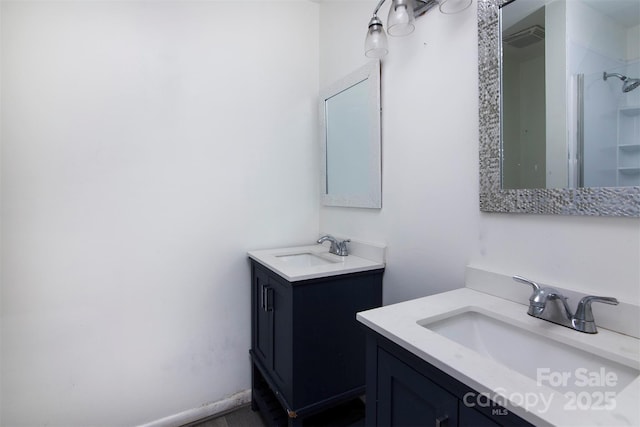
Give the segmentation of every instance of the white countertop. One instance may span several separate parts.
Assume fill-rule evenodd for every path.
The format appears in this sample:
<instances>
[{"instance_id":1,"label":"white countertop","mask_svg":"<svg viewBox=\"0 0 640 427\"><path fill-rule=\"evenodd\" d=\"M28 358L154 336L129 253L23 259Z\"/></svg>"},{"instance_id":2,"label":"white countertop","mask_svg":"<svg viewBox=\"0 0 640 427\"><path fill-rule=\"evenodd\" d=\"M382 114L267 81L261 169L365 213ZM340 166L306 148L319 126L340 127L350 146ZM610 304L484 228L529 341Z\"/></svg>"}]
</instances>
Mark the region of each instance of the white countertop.
<instances>
[{"instance_id":1,"label":"white countertop","mask_svg":"<svg viewBox=\"0 0 640 427\"><path fill-rule=\"evenodd\" d=\"M311 279L379 269L386 267L384 262L363 258L352 254L342 257L329 253L329 247L322 245L310 245L303 246L252 251L248 252L248 256L254 260L275 272L290 282L294 282ZM334 262L328 264L309 266L298 266L288 263L279 257L302 253L311 253Z\"/></svg>"},{"instance_id":2,"label":"white countertop","mask_svg":"<svg viewBox=\"0 0 640 427\"><path fill-rule=\"evenodd\" d=\"M360 322L480 393L486 393L490 396L498 395L508 410L535 425L612 426L640 426L640 377L636 377L631 383L615 395L615 409L582 409L571 410L571 402L567 396L503 365L420 325L447 315L470 307L494 313L502 321L511 322L532 332L551 337L566 344L622 363L635 369L640 369L640 340L600 328L598 334L585 334L526 315L527 306L467 288L456 290L358 313L357 318ZM521 396L541 393L552 398L548 408L528 407L521 402ZM504 352L509 351L509 342L504 342Z\"/></svg>"}]
</instances>

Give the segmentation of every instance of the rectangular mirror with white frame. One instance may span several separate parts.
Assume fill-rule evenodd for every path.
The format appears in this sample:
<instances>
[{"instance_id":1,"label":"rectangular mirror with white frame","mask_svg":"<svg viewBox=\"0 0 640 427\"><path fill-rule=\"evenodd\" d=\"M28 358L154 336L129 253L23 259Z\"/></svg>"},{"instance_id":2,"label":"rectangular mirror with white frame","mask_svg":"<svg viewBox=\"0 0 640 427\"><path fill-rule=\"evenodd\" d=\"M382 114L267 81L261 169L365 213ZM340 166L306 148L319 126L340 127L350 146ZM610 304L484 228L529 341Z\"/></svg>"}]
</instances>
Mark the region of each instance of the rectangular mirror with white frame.
<instances>
[{"instance_id":1,"label":"rectangular mirror with white frame","mask_svg":"<svg viewBox=\"0 0 640 427\"><path fill-rule=\"evenodd\" d=\"M496 212L640 217L640 84L634 85L639 62L638 23L626 21L638 13L633 9L615 16L613 5L638 7L631 2L618 0L478 0L480 203L481 211ZM589 109L606 107L602 97L608 97L611 112L590 114ZM600 27L608 28L601 41L595 32ZM612 44L615 32L623 45ZM606 116L606 122L595 122ZM611 132L602 131L610 126ZM532 110L538 104L539 110Z\"/></svg>"},{"instance_id":2,"label":"rectangular mirror with white frame","mask_svg":"<svg viewBox=\"0 0 640 427\"><path fill-rule=\"evenodd\" d=\"M319 110L321 153L321 203L326 206L333 206L367 208L381 208L381 138L380 115L380 61L373 61L321 91L320 95Z\"/></svg>"}]
</instances>

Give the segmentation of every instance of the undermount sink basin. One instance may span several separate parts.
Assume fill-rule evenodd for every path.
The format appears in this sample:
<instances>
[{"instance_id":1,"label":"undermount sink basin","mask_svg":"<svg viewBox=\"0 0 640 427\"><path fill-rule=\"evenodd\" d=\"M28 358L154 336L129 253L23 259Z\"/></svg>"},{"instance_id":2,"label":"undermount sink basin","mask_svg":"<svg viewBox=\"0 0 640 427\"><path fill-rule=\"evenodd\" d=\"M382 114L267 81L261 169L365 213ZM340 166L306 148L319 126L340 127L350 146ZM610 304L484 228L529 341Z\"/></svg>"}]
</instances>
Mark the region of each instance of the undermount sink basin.
<instances>
[{"instance_id":1,"label":"undermount sink basin","mask_svg":"<svg viewBox=\"0 0 640 427\"><path fill-rule=\"evenodd\" d=\"M548 336L538 334L470 308L469 309L435 321L421 320L418 324L530 378L536 380L538 384L550 387L563 393L586 391L590 393L596 390L618 392L622 390L640 375L639 370L564 343Z\"/></svg>"},{"instance_id":2,"label":"undermount sink basin","mask_svg":"<svg viewBox=\"0 0 640 427\"><path fill-rule=\"evenodd\" d=\"M287 264L298 267L310 267L322 265L333 264L339 262L339 261L326 258L316 254L308 252L309 253L304 253L292 254L276 256L276 258L287 263Z\"/></svg>"}]
</instances>

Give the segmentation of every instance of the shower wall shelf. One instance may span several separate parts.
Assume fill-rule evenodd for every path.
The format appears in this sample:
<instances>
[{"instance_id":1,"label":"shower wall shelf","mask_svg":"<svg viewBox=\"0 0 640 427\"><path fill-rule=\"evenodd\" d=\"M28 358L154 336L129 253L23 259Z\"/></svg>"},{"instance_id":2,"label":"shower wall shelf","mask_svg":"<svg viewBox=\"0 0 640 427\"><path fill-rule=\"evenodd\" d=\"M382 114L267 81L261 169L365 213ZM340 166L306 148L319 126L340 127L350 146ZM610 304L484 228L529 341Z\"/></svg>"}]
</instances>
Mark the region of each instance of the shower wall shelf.
<instances>
[{"instance_id":1,"label":"shower wall shelf","mask_svg":"<svg viewBox=\"0 0 640 427\"><path fill-rule=\"evenodd\" d=\"M618 146L617 162L618 176L618 186L640 186L640 105L633 105L618 108L617 129L618 136L617 140Z\"/></svg>"},{"instance_id":2,"label":"shower wall shelf","mask_svg":"<svg viewBox=\"0 0 640 427\"><path fill-rule=\"evenodd\" d=\"M640 167L619 167L618 169L620 173L624 174L625 175L635 175L640 174Z\"/></svg>"},{"instance_id":3,"label":"shower wall shelf","mask_svg":"<svg viewBox=\"0 0 640 427\"><path fill-rule=\"evenodd\" d=\"M636 144L623 144L618 146L621 151L629 152L633 152L640 151L640 143Z\"/></svg>"},{"instance_id":4,"label":"shower wall shelf","mask_svg":"<svg viewBox=\"0 0 640 427\"><path fill-rule=\"evenodd\" d=\"M640 106L628 106L626 107L622 107L621 106L620 111L623 115L630 116L635 116L640 115Z\"/></svg>"}]
</instances>

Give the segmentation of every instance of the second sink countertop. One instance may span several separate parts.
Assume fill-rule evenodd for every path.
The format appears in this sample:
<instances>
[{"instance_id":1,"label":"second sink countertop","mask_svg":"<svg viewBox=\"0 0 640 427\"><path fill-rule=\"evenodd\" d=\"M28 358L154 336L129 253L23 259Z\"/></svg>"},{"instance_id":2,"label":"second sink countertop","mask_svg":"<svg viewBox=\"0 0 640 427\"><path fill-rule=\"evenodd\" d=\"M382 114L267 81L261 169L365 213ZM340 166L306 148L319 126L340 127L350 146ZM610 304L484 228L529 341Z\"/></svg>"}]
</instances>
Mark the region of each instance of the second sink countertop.
<instances>
[{"instance_id":1,"label":"second sink countertop","mask_svg":"<svg viewBox=\"0 0 640 427\"><path fill-rule=\"evenodd\" d=\"M557 339L578 348L582 348L605 357L611 357L628 360L637 365L640 351L640 340L601 328L598 334L593 335L581 333L526 315L526 306L467 288L455 290L358 313L357 320L456 379L475 389L479 393L504 396L508 403L507 409L535 425L624 425L635 426L640 425L640 414L637 403L640 396L640 378L636 378L630 385L616 395L616 408L612 410L566 410L568 399L563 394L514 371L474 351L422 326L418 323L430 319L442 318L467 307L479 307L495 313L505 321L516 323L530 331L545 335L551 334ZM553 396L552 404L547 411L539 411L519 405L515 399L506 399L511 396L521 396L527 393ZM505 342L505 352L509 344Z\"/></svg>"},{"instance_id":2,"label":"second sink countertop","mask_svg":"<svg viewBox=\"0 0 640 427\"><path fill-rule=\"evenodd\" d=\"M328 277L337 275L381 269L385 267L384 263L364 258L351 254L347 256L343 257L329 253L329 248L325 245L312 245L272 249L249 251L248 256L254 260L272 270L290 282L294 282L299 281L323 277ZM316 255L333 262L327 264L308 266L302 266L292 265L278 257L289 255L301 254L308 253Z\"/></svg>"}]
</instances>

